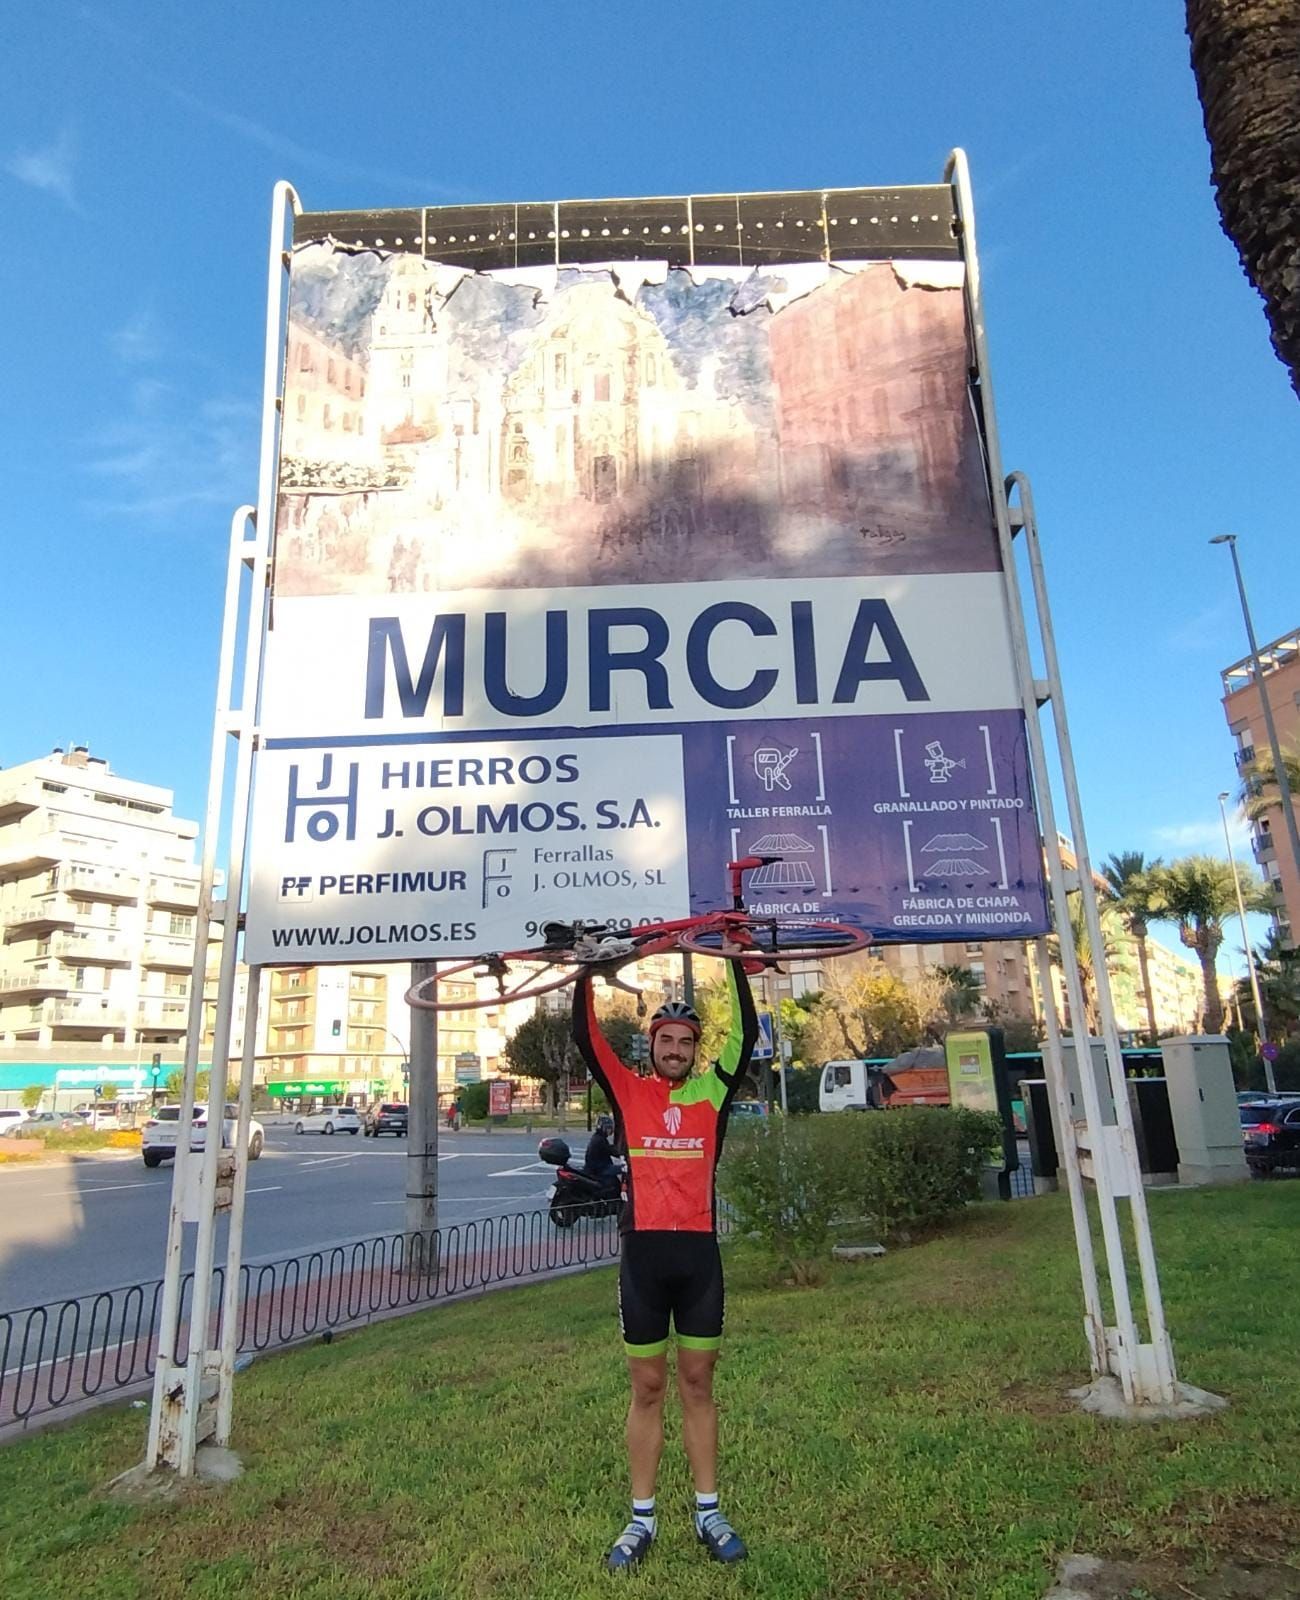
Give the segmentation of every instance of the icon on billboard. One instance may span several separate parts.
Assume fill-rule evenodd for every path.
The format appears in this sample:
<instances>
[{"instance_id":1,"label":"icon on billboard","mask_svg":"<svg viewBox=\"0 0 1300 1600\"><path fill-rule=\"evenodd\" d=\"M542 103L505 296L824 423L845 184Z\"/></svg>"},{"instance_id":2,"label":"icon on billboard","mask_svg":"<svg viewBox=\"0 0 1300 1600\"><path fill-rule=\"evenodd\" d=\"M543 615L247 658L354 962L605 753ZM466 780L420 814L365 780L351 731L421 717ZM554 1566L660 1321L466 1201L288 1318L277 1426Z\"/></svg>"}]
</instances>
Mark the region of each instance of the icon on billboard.
<instances>
[{"instance_id":1,"label":"icon on billboard","mask_svg":"<svg viewBox=\"0 0 1300 1600\"><path fill-rule=\"evenodd\" d=\"M300 809L308 809L305 825L309 838L316 842L328 842L338 833L341 815L346 824L344 837L351 842L355 837L356 809L358 785L358 763L348 763L348 785L345 792L334 794L323 793L333 781L333 754L325 753L321 759L321 777L313 788L304 793L300 790L300 766L292 762L289 771L289 800L286 821L285 842L295 842L297 814Z\"/></svg>"},{"instance_id":2,"label":"icon on billboard","mask_svg":"<svg viewBox=\"0 0 1300 1600\"><path fill-rule=\"evenodd\" d=\"M958 768L965 769L966 763L964 759L954 759L945 755L940 741L936 740L927 743L925 747L926 751L925 764L929 770L931 783L947 783L953 771Z\"/></svg>"},{"instance_id":3,"label":"icon on billboard","mask_svg":"<svg viewBox=\"0 0 1300 1600\"><path fill-rule=\"evenodd\" d=\"M987 874L987 870L962 852L987 851L988 845L968 833L936 835L921 847L921 854L940 854L943 858L925 868L925 877L967 878Z\"/></svg>"},{"instance_id":4,"label":"icon on billboard","mask_svg":"<svg viewBox=\"0 0 1300 1600\"><path fill-rule=\"evenodd\" d=\"M278 898L282 903L291 900L297 902L314 900L314 879L309 875L285 875L280 882Z\"/></svg>"},{"instance_id":5,"label":"icon on billboard","mask_svg":"<svg viewBox=\"0 0 1300 1600\"><path fill-rule=\"evenodd\" d=\"M513 856L517 853L515 849L494 847L483 851L482 860L483 883L481 904L483 909L487 908L490 902L508 899L512 892Z\"/></svg>"},{"instance_id":6,"label":"icon on billboard","mask_svg":"<svg viewBox=\"0 0 1300 1600\"><path fill-rule=\"evenodd\" d=\"M815 880L810 866L804 861L782 860L768 863L756 870L749 879L751 888L775 891L809 890L815 888ZM757 855L774 855L785 856L814 854L816 847L798 835L790 833L769 833L749 844L749 853Z\"/></svg>"},{"instance_id":7,"label":"icon on billboard","mask_svg":"<svg viewBox=\"0 0 1300 1600\"><path fill-rule=\"evenodd\" d=\"M773 746L762 746L754 752L753 765L756 777L762 782L766 791L770 794L778 787L788 792L792 786L785 771L799 751L795 746L785 753Z\"/></svg>"}]
</instances>

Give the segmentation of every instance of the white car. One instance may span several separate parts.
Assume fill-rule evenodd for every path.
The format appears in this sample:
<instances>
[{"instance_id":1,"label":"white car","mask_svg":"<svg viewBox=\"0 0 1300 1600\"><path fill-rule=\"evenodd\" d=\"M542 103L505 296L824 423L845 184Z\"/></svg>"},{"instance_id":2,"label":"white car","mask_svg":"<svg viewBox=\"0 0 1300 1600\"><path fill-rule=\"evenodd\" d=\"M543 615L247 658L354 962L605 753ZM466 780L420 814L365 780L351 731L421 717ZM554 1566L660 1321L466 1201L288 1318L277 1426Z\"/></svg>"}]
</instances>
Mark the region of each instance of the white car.
<instances>
[{"instance_id":1,"label":"white car","mask_svg":"<svg viewBox=\"0 0 1300 1600\"><path fill-rule=\"evenodd\" d=\"M0 1109L0 1136L10 1135L30 1119L27 1111L20 1109L7 1109Z\"/></svg>"},{"instance_id":2,"label":"white car","mask_svg":"<svg viewBox=\"0 0 1300 1600\"><path fill-rule=\"evenodd\" d=\"M141 1144L143 1161L148 1168L156 1167L164 1160L175 1156L179 1135L182 1109L180 1105L165 1105L153 1109L142 1127ZM196 1106L190 1137L190 1151L203 1151L206 1139L208 1107ZM237 1123L237 1107L232 1103L226 1105L222 1128L222 1144L227 1149L233 1148ZM250 1160L258 1160L264 1147L265 1135L261 1123L250 1118L248 1156Z\"/></svg>"},{"instance_id":3,"label":"white car","mask_svg":"<svg viewBox=\"0 0 1300 1600\"><path fill-rule=\"evenodd\" d=\"M361 1130L361 1120L357 1109L349 1106L330 1106L299 1115L294 1122L295 1134L322 1133L329 1135L345 1132L355 1135Z\"/></svg>"}]
</instances>

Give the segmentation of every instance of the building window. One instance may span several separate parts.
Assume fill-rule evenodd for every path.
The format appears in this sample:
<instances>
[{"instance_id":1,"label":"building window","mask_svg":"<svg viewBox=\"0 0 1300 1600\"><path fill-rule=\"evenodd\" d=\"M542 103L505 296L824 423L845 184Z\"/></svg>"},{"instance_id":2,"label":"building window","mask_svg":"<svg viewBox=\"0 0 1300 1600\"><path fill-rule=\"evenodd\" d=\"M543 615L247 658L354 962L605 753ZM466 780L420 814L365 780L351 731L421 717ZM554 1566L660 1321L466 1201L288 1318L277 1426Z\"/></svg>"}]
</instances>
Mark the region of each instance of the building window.
<instances>
[{"instance_id":1,"label":"building window","mask_svg":"<svg viewBox=\"0 0 1300 1600\"><path fill-rule=\"evenodd\" d=\"M336 380L336 362L332 359L327 362L327 383L334 384Z\"/></svg>"},{"instance_id":2,"label":"building window","mask_svg":"<svg viewBox=\"0 0 1300 1600\"><path fill-rule=\"evenodd\" d=\"M298 362L299 370L305 372L311 370L311 356L308 344L304 343L299 345L299 358Z\"/></svg>"},{"instance_id":3,"label":"building window","mask_svg":"<svg viewBox=\"0 0 1300 1600\"><path fill-rule=\"evenodd\" d=\"M176 936L191 936L194 931L194 917L178 913L171 913L169 920L169 933Z\"/></svg>"},{"instance_id":4,"label":"building window","mask_svg":"<svg viewBox=\"0 0 1300 1600\"><path fill-rule=\"evenodd\" d=\"M645 381L647 386L655 386L657 379L657 370L655 358L652 356L647 356L645 360Z\"/></svg>"},{"instance_id":5,"label":"building window","mask_svg":"<svg viewBox=\"0 0 1300 1600\"><path fill-rule=\"evenodd\" d=\"M326 429L332 428L331 406L328 403L324 405L322 415L322 426Z\"/></svg>"},{"instance_id":6,"label":"building window","mask_svg":"<svg viewBox=\"0 0 1300 1600\"><path fill-rule=\"evenodd\" d=\"M297 415L299 419L305 418L307 406L307 397L305 392L300 391L297 396Z\"/></svg>"},{"instance_id":7,"label":"building window","mask_svg":"<svg viewBox=\"0 0 1300 1600\"><path fill-rule=\"evenodd\" d=\"M556 352L554 356L553 370L554 374L554 382L557 387L562 387L566 380L566 355L562 352Z\"/></svg>"},{"instance_id":8,"label":"building window","mask_svg":"<svg viewBox=\"0 0 1300 1600\"><path fill-rule=\"evenodd\" d=\"M417 307L417 297L414 291L409 291L407 301L407 311L415 311Z\"/></svg>"},{"instance_id":9,"label":"building window","mask_svg":"<svg viewBox=\"0 0 1300 1600\"><path fill-rule=\"evenodd\" d=\"M593 398L597 402L608 402L610 398L610 375L606 372L602 372L595 375L594 380Z\"/></svg>"}]
</instances>

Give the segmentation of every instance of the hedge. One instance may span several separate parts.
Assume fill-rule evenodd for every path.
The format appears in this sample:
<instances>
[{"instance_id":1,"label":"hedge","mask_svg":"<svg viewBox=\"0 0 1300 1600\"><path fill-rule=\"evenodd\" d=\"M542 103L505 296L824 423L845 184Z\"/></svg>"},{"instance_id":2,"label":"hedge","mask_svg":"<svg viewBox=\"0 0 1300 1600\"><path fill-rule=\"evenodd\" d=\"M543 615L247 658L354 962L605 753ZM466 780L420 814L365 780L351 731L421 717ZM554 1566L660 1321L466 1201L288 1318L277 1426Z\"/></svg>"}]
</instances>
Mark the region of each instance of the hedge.
<instances>
[{"instance_id":1,"label":"hedge","mask_svg":"<svg viewBox=\"0 0 1300 1600\"><path fill-rule=\"evenodd\" d=\"M981 1194L980 1176L990 1150L1001 1137L996 1116L947 1107L912 1107L882 1112L825 1114L814 1117L763 1119L762 1125L732 1130L719 1172L719 1189L740 1232L759 1236L779 1265L799 1282L817 1281L838 1224L862 1222L880 1240L903 1244L919 1231L933 1229Z\"/></svg>"}]
</instances>

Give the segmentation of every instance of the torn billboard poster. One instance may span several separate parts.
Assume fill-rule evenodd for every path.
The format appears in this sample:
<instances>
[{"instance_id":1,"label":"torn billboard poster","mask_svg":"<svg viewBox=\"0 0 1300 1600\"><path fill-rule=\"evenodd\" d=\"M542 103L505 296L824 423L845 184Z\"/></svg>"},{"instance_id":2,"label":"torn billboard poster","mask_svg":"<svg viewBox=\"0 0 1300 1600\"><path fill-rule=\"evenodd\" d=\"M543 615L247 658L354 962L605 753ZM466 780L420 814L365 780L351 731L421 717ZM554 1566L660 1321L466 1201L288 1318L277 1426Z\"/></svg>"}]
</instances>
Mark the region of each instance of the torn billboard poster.
<instances>
[{"instance_id":1,"label":"torn billboard poster","mask_svg":"<svg viewBox=\"0 0 1300 1600\"><path fill-rule=\"evenodd\" d=\"M430 958L529 944L545 920L640 921L719 905L726 858L754 851L783 858L751 885L765 911L851 920L882 940L1024 937L1046 929L1042 859L997 538L968 384L967 326L960 259L763 260L758 266L645 259L491 267L437 259L427 241L356 249L337 228L293 251L273 577L255 791L247 954L249 962Z\"/></svg>"}]
</instances>

